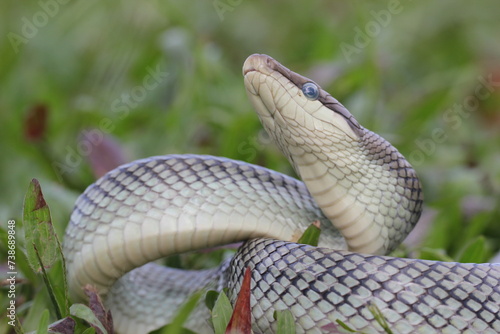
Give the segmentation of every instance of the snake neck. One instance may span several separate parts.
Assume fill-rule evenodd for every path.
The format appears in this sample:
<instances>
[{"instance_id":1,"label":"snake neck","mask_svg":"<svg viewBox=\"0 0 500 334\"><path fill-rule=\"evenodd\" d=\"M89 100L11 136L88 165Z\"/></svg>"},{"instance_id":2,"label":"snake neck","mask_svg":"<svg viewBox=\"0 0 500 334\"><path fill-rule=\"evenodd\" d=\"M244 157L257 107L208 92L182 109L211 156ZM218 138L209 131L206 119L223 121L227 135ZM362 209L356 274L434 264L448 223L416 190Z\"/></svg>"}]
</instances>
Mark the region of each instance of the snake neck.
<instances>
[{"instance_id":1,"label":"snake neck","mask_svg":"<svg viewBox=\"0 0 500 334\"><path fill-rule=\"evenodd\" d=\"M296 172L302 179L323 212L344 237L350 250L361 253L386 254L399 245L413 228L420 216L423 202L421 186L415 171L395 147L378 135L363 128L360 137L342 136L335 132L328 131L328 124L323 124L323 131L312 131L305 128L280 127L272 131L263 123L266 129L293 166Z\"/></svg>"},{"instance_id":2,"label":"snake neck","mask_svg":"<svg viewBox=\"0 0 500 334\"><path fill-rule=\"evenodd\" d=\"M420 183L415 171L398 150L382 137L364 128L361 137L354 139L348 136L326 135L324 131L311 131L298 137L289 131L283 129L278 133L274 132L272 136L302 179L323 212L344 237L350 250L361 253L378 254L386 254L400 244L418 221L422 208L423 195Z\"/></svg>"}]
</instances>

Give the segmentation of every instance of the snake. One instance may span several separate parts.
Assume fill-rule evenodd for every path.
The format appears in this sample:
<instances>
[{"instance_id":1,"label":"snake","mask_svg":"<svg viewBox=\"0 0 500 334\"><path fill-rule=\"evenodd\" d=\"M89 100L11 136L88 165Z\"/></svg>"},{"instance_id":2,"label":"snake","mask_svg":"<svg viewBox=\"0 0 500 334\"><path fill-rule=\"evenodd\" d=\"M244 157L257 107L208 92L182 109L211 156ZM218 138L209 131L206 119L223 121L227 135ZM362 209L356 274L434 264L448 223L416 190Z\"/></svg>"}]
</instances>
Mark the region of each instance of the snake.
<instances>
[{"instance_id":1,"label":"snake","mask_svg":"<svg viewBox=\"0 0 500 334\"><path fill-rule=\"evenodd\" d=\"M500 264L467 264L392 257L388 256L404 239L418 221L422 211L423 195L421 183L413 167L394 146L377 134L363 127L343 105L312 80L290 70L271 57L263 54L253 54L243 64L244 85L249 99L267 133L286 157L301 180L263 167L222 157L188 154L149 157L120 166L104 175L79 196L72 212L63 244L69 290L73 300L85 300L84 286L92 285L98 291L112 315L116 333L146 333L171 322L177 311L194 291L226 289L231 303L235 304L246 268L250 268L250 307L253 333L274 333L277 329L274 311L289 310L294 318L297 333L386 333L385 323L395 333L500 333ZM234 256L215 268L203 270L186 270L164 267L158 260L171 255L234 243L243 242ZM201 301L183 326L199 333L214 332L209 323L210 311ZM322 230L317 247L296 243L311 222L318 222ZM374 314L373 309L380 311L382 320Z\"/></svg>"}]
</instances>

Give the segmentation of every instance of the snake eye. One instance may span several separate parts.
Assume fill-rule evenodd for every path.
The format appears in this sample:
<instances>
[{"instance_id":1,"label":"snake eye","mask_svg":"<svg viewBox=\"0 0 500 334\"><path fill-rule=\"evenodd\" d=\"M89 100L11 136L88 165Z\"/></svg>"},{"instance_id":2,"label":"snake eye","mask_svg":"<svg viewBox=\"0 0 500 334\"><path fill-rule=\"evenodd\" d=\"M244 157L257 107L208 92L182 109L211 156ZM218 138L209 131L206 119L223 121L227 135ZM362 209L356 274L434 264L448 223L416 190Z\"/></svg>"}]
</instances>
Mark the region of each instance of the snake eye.
<instances>
[{"instance_id":1,"label":"snake eye","mask_svg":"<svg viewBox=\"0 0 500 334\"><path fill-rule=\"evenodd\" d=\"M311 82L306 82L302 87L302 91L306 98L310 100L316 100L319 96L319 89L316 84L315 84Z\"/></svg>"}]
</instances>

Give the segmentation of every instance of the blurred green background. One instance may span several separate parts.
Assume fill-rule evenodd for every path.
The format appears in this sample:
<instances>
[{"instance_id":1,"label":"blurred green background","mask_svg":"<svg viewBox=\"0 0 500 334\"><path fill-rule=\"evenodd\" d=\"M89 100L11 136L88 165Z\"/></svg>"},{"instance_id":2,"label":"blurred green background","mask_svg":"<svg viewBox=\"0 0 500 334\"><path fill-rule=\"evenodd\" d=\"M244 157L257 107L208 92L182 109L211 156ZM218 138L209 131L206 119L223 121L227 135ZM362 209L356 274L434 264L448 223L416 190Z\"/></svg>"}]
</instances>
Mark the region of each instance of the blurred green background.
<instances>
[{"instance_id":1,"label":"blurred green background","mask_svg":"<svg viewBox=\"0 0 500 334\"><path fill-rule=\"evenodd\" d=\"M0 220L4 230L7 219L16 219L21 230L23 196L32 177L40 181L58 233L62 235L75 199L95 178L106 162L128 161L149 156L176 153L194 153L218 155L260 164L290 174L294 172L265 134L244 92L241 68L246 57L254 52L269 54L288 67L315 80L346 106L361 124L387 138L414 164L424 184L426 212L422 219L424 229L407 247L415 257L464 259L464 251L477 250L475 261L488 261L500 246L500 55L498 5L495 1L373 1L245 1L237 0L183 1L179 0L114 2L65 0L20 1L4 0L0 17L0 153Z\"/></svg>"}]
</instances>

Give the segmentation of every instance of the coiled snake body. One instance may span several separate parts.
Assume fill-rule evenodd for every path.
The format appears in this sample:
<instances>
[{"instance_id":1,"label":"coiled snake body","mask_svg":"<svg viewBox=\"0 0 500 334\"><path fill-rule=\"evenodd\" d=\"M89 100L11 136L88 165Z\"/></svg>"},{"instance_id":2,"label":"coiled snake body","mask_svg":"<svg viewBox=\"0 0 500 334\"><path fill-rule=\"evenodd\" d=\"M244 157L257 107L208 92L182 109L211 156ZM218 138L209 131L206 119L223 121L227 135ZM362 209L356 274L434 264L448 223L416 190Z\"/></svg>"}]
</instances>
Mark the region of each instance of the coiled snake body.
<instances>
[{"instance_id":1,"label":"coiled snake body","mask_svg":"<svg viewBox=\"0 0 500 334\"><path fill-rule=\"evenodd\" d=\"M254 332L273 332L276 326L273 314L275 310L290 309L294 315L298 332L317 333L345 333L337 319L364 333L384 333L369 307L375 305L382 313L393 331L399 333L500 333L500 265L447 263L380 256L391 251L403 240L419 219L423 199L420 183L412 167L392 145L378 135L363 128L341 104L312 81L289 70L270 57L263 55L252 55L246 60L243 70L248 95L265 128L291 163L303 182L261 167L218 157L190 155L159 156L133 162L111 171L88 188L77 200L66 234L64 246L71 294L77 299L83 297L82 286L93 284L105 298L119 333L144 333L168 323L187 295L201 288L228 288L233 303L239 290L244 269L251 267L251 306ZM221 245L248 239L232 260L215 269L201 272L169 269L150 262L171 254ZM317 220L321 222L320 248L294 243L310 223ZM201 304L191 316L186 326L199 332L211 331L207 324L208 310Z\"/></svg>"}]
</instances>

